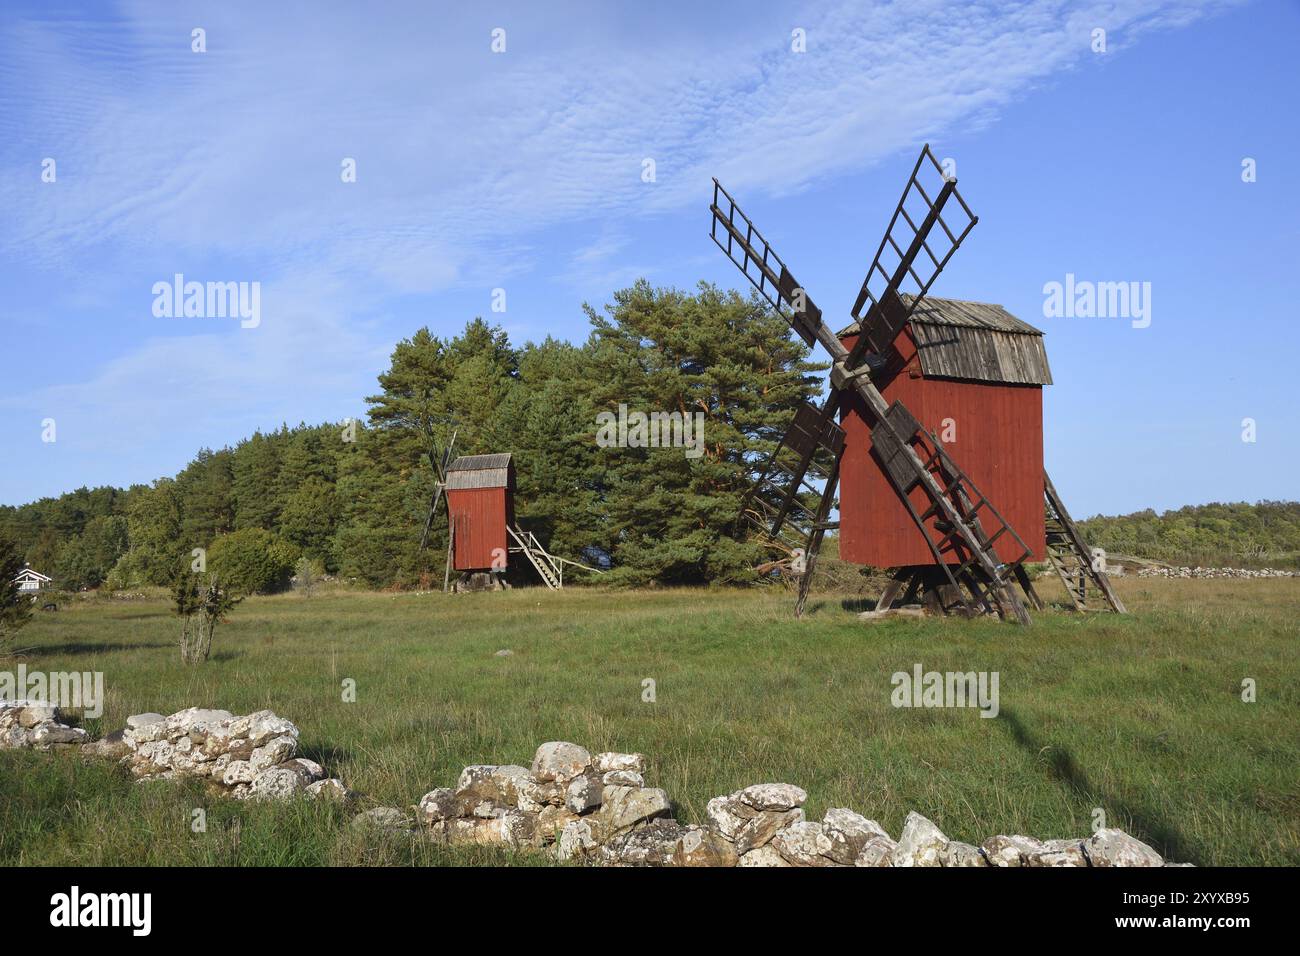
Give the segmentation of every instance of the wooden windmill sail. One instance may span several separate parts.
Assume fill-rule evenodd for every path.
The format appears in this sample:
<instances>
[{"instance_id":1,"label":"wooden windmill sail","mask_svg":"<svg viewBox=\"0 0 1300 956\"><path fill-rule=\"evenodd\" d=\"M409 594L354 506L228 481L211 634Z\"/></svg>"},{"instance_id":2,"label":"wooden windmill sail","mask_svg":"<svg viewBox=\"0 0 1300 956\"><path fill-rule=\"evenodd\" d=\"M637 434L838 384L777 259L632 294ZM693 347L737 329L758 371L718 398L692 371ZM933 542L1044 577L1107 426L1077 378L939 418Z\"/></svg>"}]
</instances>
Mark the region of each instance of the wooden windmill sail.
<instances>
[{"instance_id":1,"label":"wooden windmill sail","mask_svg":"<svg viewBox=\"0 0 1300 956\"><path fill-rule=\"evenodd\" d=\"M850 400L868 422L873 455L924 540L933 565L897 576L898 587L881 598L892 600L903 585L926 592L927 601L944 610L971 615L988 611L1027 625L1031 619L1016 585L1033 606L1042 606L1022 565L1033 553L934 433L924 428L901 401L887 402L872 378L889 366L897 337L923 302L932 284L978 221L927 145L921 151L853 305L857 336L850 349L823 321L821 310L721 184L714 179L711 237L808 345L820 344L833 360L826 398L819 407L807 404L798 409L789 430L761 467L758 480L746 497L741 513L766 539L796 556L800 579L796 613L802 613L824 533L839 526L831 521L846 436L836 417Z\"/></svg>"},{"instance_id":2,"label":"wooden windmill sail","mask_svg":"<svg viewBox=\"0 0 1300 956\"><path fill-rule=\"evenodd\" d=\"M428 436L429 447L426 453L435 475L435 488L426 517L420 543L419 550L423 551L427 544L433 522L440 505L443 505L445 512L445 494L448 468L452 458L452 454L458 430L453 429L449 440L445 448L440 449L435 436L431 432Z\"/></svg>"}]
</instances>

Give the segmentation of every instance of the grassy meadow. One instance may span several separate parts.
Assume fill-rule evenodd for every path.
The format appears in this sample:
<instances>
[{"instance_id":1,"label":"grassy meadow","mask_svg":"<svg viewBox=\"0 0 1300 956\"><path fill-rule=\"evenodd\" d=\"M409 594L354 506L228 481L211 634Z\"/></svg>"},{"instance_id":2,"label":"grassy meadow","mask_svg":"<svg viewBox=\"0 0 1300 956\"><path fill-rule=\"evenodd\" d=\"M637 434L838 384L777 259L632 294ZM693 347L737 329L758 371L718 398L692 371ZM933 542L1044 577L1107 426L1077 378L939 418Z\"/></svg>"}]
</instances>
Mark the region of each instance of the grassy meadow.
<instances>
[{"instance_id":1,"label":"grassy meadow","mask_svg":"<svg viewBox=\"0 0 1300 956\"><path fill-rule=\"evenodd\" d=\"M792 596L779 590L515 591L457 596L331 590L248 599L218 631L209 663L183 666L176 647L178 625L164 598L91 597L39 615L17 636L24 653L0 669L103 671L107 693L104 717L83 723L96 734L118 729L130 713L208 705L242 713L268 707L300 725L303 750L375 805L411 805L432 787L453 785L463 765L528 762L539 742L563 738L597 750L641 751L649 756L648 784L666 787L684 821L703 821L707 799L752 783L785 780L807 789L810 818L844 805L877 819L896 837L909 809L926 814L952 838L977 843L996 833L1025 833L1046 838L1088 834L1094 807L1174 860L1205 865L1300 865L1300 580L1118 580L1131 617L1040 612L1029 630L990 621L898 619L866 626L852 613L867 605L857 593L815 595L804 621L791 618ZM26 865L537 863L542 857L440 847L350 830L343 809L306 802L257 806L216 798L194 783L134 783L115 765L64 754L0 753L0 863ZM890 675L918 664L928 671L999 671L1000 715L983 720L977 710L893 708ZM1256 680L1258 702L1241 701L1242 679ZM208 810L206 833L190 827L196 807ZM343 702L344 680L355 680L356 702ZM655 681L655 702L642 700L645 679Z\"/></svg>"}]
</instances>

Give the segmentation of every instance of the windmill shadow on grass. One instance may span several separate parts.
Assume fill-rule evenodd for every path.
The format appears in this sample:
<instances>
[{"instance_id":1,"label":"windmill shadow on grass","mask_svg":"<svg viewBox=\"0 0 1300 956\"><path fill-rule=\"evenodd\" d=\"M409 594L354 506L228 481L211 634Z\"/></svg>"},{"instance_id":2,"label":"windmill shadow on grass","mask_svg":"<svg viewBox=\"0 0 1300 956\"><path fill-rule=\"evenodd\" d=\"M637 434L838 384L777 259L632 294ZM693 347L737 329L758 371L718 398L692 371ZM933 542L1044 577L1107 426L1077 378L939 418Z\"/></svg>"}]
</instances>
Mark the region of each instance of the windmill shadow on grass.
<instances>
[{"instance_id":1,"label":"windmill shadow on grass","mask_svg":"<svg viewBox=\"0 0 1300 956\"><path fill-rule=\"evenodd\" d=\"M1138 836L1154 844L1157 850L1167 859L1193 863L1199 866L1205 865L1198 852L1172 823L1141 808L1107 794L1090 781L1085 771L1074 759L1070 752L1058 744L1046 742L1034 736L1014 712L1004 706L998 715L1010 730L1011 736L1019 746L1035 758L1046 755L1049 768L1056 778L1077 796L1099 803L1107 812L1108 817L1113 814L1132 821L1132 825L1139 831Z\"/></svg>"}]
</instances>

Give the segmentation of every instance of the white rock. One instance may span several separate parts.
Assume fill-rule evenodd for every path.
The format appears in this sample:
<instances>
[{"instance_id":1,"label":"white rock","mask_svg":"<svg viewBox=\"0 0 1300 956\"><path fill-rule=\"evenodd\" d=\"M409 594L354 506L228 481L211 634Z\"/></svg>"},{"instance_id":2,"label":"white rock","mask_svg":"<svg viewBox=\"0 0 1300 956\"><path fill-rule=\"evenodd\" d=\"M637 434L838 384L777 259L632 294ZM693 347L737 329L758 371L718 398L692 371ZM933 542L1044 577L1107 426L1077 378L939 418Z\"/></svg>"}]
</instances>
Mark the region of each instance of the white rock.
<instances>
[{"instance_id":1,"label":"white rock","mask_svg":"<svg viewBox=\"0 0 1300 956\"><path fill-rule=\"evenodd\" d=\"M989 863L980 848L960 841L950 841L940 851L939 856L940 866L954 868L977 867L988 867Z\"/></svg>"},{"instance_id":2,"label":"white rock","mask_svg":"<svg viewBox=\"0 0 1300 956\"><path fill-rule=\"evenodd\" d=\"M784 827L804 821L804 812L800 806L785 810L758 810L740 801L741 790L731 795L713 798L707 805L706 811L711 827L724 838L734 843L737 851L742 856L752 850L769 842L772 837Z\"/></svg>"},{"instance_id":3,"label":"white rock","mask_svg":"<svg viewBox=\"0 0 1300 956\"><path fill-rule=\"evenodd\" d=\"M143 744L167 739L168 729L165 717L159 714L147 713L128 717L127 726L123 737L134 750Z\"/></svg>"},{"instance_id":4,"label":"white rock","mask_svg":"<svg viewBox=\"0 0 1300 956\"><path fill-rule=\"evenodd\" d=\"M638 788L613 786L603 788L601 808L591 817L594 827L593 831L603 840L640 822L668 815L671 809L671 803L666 792L659 788Z\"/></svg>"},{"instance_id":5,"label":"white rock","mask_svg":"<svg viewBox=\"0 0 1300 956\"><path fill-rule=\"evenodd\" d=\"M788 867L792 865L778 852L770 845L765 845L749 851L739 856L737 865L741 867Z\"/></svg>"},{"instance_id":6,"label":"white rock","mask_svg":"<svg viewBox=\"0 0 1300 956\"><path fill-rule=\"evenodd\" d=\"M517 783L517 791L518 807L531 812L539 812L543 806L563 807L566 795L567 783L562 786L553 781L543 782L535 780L530 774Z\"/></svg>"},{"instance_id":7,"label":"white rock","mask_svg":"<svg viewBox=\"0 0 1300 956\"><path fill-rule=\"evenodd\" d=\"M324 779L326 775L323 767L310 759L297 757L285 761L277 766L281 769L289 770L298 773L302 778L305 786Z\"/></svg>"},{"instance_id":8,"label":"white rock","mask_svg":"<svg viewBox=\"0 0 1300 956\"><path fill-rule=\"evenodd\" d=\"M585 774L571 780L566 790L565 807L570 811L576 814L583 814L600 806L603 798L604 785L602 778L593 774Z\"/></svg>"},{"instance_id":9,"label":"white rock","mask_svg":"<svg viewBox=\"0 0 1300 956\"><path fill-rule=\"evenodd\" d=\"M229 711L191 707L171 715L165 718L165 724L169 735L186 734L196 725L203 725L231 721L235 717Z\"/></svg>"},{"instance_id":10,"label":"white rock","mask_svg":"<svg viewBox=\"0 0 1300 956\"><path fill-rule=\"evenodd\" d=\"M567 786L568 781L586 771L591 765L592 759L590 753L584 747L568 742L554 741L542 744L537 750L532 763L531 769L533 777L540 782L556 781Z\"/></svg>"},{"instance_id":11,"label":"white rock","mask_svg":"<svg viewBox=\"0 0 1300 956\"><path fill-rule=\"evenodd\" d=\"M762 811L785 811L797 807L801 807L808 797L805 791L793 785L781 783L769 783L749 786L739 791L735 796L740 802L754 809Z\"/></svg>"},{"instance_id":12,"label":"white rock","mask_svg":"<svg viewBox=\"0 0 1300 956\"><path fill-rule=\"evenodd\" d=\"M854 862L854 866L879 868L892 866L893 854L897 847L897 843L887 836L876 835L867 839Z\"/></svg>"},{"instance_id":13,"label":"white rock","mask_svg":"<svg viewBox=\"0 0 1300 956\"><path fill-rule=\"evenodd\" d=\"M752 818L752 814L741 814L734 798L736 794L726 796L720 796L710 799L706 806L706 814L712 827L728 840L734 841L741 828Z\"/></svg>"},{"instance_id":14,"label":"white rock","mask_svg":"<svg viewBox=\"0 0 1300 956\"><path fill-rule=\"evenodd\" d=\"M491 776L498 795L498 801L507 806L518 806L520 801L520 790L525 787L531 778L530 771L526 768L516 765L497 766Z\"/></svg>"},{"instance_id":15,"label":"white rock","mask_svg":"<svg viewBox=\"0 0 1300 956\"><path fill-rule=\"evenodd\" d=\"M175 748L170 742L164 739L159 739L140 744L136 750L136 754L141 760L146 761L160 767L169 767L175 754Z\"/></svg>"},{"instance_id":16,"label":"white rock","mask_svg":"<svg viewBox=\"0 0 1300 956\"><path fill-rule=\"evenodd\" d=\"M234 760L226 767L222 777L222 782L227 786L234 786L238 784L247 784L252 782L256 773L249 761Z\"/></svg>"},{"instance_id":17,"label":"white rock","mask_svg":"<svg viewBox=\"0 0 1300 956\"><path fill-rule=\"evenodd\" d=\"M790 825L782 829L773 836L769 845L791 864L797 866L817 866L821 867L840 865L831 859L832 842L825 834L821 823L809 821L802 821Z\"/></svg>"},{"instance_id":18,"label":"white rock","mask_svg":"<svg viewBox=\"0 0 1300 956\"><path fill-rule=\"evenodd\" d=\"M904 828L892 857L892 865L896 867L936 867L940 865L939 854L942 848L949 840L933 822L914 812L909 812L904 824Z\"/></svg>"},{"instance_id":19,"label":"white rock","mask_svg":"<svg viewBox=\"0 0 1300 956\"><path fill-rule=\"evenodd\" d=\"M596 755L593 760L593 769L597 772L603 774L622 771L627 771L642 774L645 769L645 756L639 753L602 752Z\"/></svg>"},{"instance_id":20,"label":"white rock","mask_svg":"<svg viewBox=\"0 0 1300 956\"><path fill-rule=\"evenodd\" d=\"M281 735L268 740L252 751L249 761L255 771L266 769L281 763L293 757L297 746L297 741L295 737L288 735Z\"/></svg>"},{"instance_id":21,"label":"white rock","mask_svg":"<svg viewBox=\"0 0 1300 956\"><path fill-rule=\"evenodd\" d=\"M299 728L291 722L277 716L273 712L264 711L251 716L246 730L237 722L231 722L230 733L232 738L245 737L256 749L275 737L286 736L292 737L296 741L300 736Z\"/></svg>"},{"instance_id":22,"label":"white rock","mask_svg":"<svg viewBox=\"0 0 1300 956\"><path fill-rule=\"evenodd\" d=\"M166 718L161 714L150 712L128 716L126 723L127 730L139 730L145 727L164 722Z\"/></svg>"},{"instance_id":23,"label":"white rock","mask_svg":"<svg viewBox=\"0 0 1300 956\"><path fill-rule=\"evenodd\" d=\"M990 865L997 867L1020 867L1026 865L1026 859L1029 855L1040 852L1043 848L1042 842L1034 838L1021 835L997 835L986 840L982 847Z\"/></svg>"},{"instance_id":24,"label":"white rock","mask_svg":"<svg viewBox=\"0 0 1300 956\"><path fill-rule=\"evenodd\" d=\"M329 778L318 781L307 786L305 790L306 795L314 799L329 800L344 803L350 802L356 796L338 778Z\"/></svg>"},{"instance_id":25,"label":"white rock","mask_svg":"<svg viewBox=\"0 0 1300 956\"><path fill-rule=\"evenodd\" d=\"M1083 840L1075 838L1044 841L1039 851L1026 856L1024 865L1030 867L1087 867L1089 863L1083 848Z\"/></svg>"},{"instance_id":26,"label":"white rock","mask_svg":"<svg viewBox=\"0 0 1300 956\"><path fill-rule=\"evenodd\" d=\"M1155 867L1163 865L1163 859L1154 849L1119 829L1112 828L1098 830L1082 845L1091 865L1095 867L1132 867L1136 866Z\"/></svg>"},{"instance_id":27,"label":"white rock","mask_svg":"<svg viewBox=\"0 0 1300 956\"><path fill-rule=\"evenodd\" d=\"M50 704L42 702L30 702L16 709L18 724L25 728L32 729L45 722L57 722L59 717L58 708Z\"/></svg>"},{"instance_id":28,"label":"white rock","mask_svg":"<svg viewBox=\"0 0 1300 956\"><path fill-rule=\"evenodd\" d=\"M271 767L256 774L250 788L250 794L253 798L282 800L290 798L302 792L307 787L302 775L293 770L279 767Z\"/></svg>"},{"instance_id":29,"label":"white rock","mask_svg":"<svg viewBox=\"0 0 1300 956\"><path fill-rule=\"evenodd\" d=\"M457 796L457 792L448 788L437 788L423 795L417 806L417 813L422 822L433 823L453 818L460 814L460 803Z\"/></svg>"},{"instance_id":30,"label":"white rock","mask_svg":"<svg viewBox=\"0 0 1300 956\"><path fill-rule=\"evenodd\" d=\"M617 770L604 773L600 778L603 785L616 786L644 787L645 783L643 774L629 770Z\"/></svg>"},{"instance_id":31,"label":"white rock","mask_svg":"<svg viewBox=\"0 0 1300 956\"><path fill-rule=\"evenodd\" d=\"M33 747L44 748L54 745L69 744L84 744L90 739L88 734L83 728L75 728L52 722L48 722L39 725L31 731L31 743Z\"/></svg>"},{"instance_id":32,"label":"white rock","mask_svg":"<svg viewBox=\"0 0 1300 956\"><path fill-rule=\"evenodd\" d=\"M573 820L564 825L558 837L556 855L560 860L571 860L580 858L595 848L597 844L590 823L586 820Z\"/></svg>"},{"instance_id":33,"label":"white rock","mask_svg":"<svg viewBox=\"0 0 1300 956\"><path fill-rule=\"evenodd\" d=\"M876 822L845 808L832 808L825 814L822 825L823 832L831 847L827 855L835 862L845 865L853 865L856 861L867 841L874 837L888 838L886 831Z\"/></svg>"},{"instance_id":34,"label":"white rock","mask_svg":"<svg viewBox=\"0 0 1300 956\"><path fill-rule=\"evenodd\" d=\"M30 746L30 732L15 723L0 730L0 749L20 749Z\"/></svg>"}]
</instances>

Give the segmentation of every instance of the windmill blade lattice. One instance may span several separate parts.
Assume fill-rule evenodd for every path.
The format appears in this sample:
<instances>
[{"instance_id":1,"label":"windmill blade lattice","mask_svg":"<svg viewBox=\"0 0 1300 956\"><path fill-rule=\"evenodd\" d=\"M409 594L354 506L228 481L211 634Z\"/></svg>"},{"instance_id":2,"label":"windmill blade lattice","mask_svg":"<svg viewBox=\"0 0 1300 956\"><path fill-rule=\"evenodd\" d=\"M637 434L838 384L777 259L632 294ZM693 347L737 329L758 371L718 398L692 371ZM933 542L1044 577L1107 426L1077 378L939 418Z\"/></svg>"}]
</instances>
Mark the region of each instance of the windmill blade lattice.
<instances>
[{"instance_id":1,"label":"windmill blade lattice","mask_svg":"<svg viewBox=\"0 0 1300 956\"><path fill-rule=\"evenodd\" d=\"M946 175L927 144L918 158L864 280L851 312L863 331L854 356L855 360L867 351L884 355L939 275L978 220L956 188L956 178Z\"/></svg>"}]
</instances>

